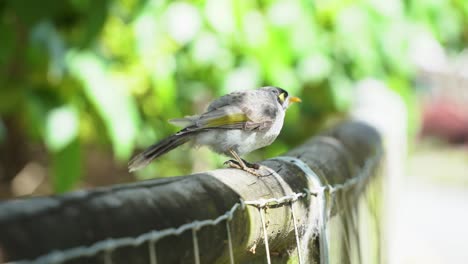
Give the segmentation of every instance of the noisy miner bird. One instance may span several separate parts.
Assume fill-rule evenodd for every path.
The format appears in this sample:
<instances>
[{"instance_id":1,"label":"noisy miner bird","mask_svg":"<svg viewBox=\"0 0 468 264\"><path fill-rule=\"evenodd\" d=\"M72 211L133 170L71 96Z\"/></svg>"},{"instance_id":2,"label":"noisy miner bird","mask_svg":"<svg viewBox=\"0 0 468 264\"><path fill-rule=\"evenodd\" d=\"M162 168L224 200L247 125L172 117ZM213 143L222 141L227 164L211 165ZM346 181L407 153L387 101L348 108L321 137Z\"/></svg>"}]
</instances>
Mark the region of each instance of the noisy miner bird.
<instances>
[{"instance_id":1,"label":"noisy miner bird","mask_svg":"<svg viewBox=\"0 0 468 264\"><path fill-rule=\"evenodd\" d=\"M190 142L197 146L207 146L215 152L235 158L226 162L231 168L237 168L258 176L259 165L246 162L240 156L271 144L279 134L283 124L286 109L294 102L302 102L298 97L290 96L287 91L277 87L268 86L257 89L232 92L213 101L205 112L199 115L169 120L169 122L185 128L149 147L144 151L133 158L129 163L129 172L134 171L146 166L154 159L185 143Z\"/></svg>"}]
</instances>

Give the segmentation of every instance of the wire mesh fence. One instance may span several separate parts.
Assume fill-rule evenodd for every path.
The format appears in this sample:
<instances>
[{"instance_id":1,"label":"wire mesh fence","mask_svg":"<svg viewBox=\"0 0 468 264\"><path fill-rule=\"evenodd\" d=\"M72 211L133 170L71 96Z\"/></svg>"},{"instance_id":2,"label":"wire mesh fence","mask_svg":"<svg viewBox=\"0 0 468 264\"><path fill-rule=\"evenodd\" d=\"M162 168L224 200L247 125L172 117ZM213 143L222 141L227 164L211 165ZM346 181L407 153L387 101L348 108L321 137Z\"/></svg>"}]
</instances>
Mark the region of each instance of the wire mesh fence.
<instances>
[{"instance_id":1,"label":"wire mesh fence","mask_svg":"<svg viewBox=\"0 0 468 264\"><path fill-rule=\"evenodd\" d=\"M70 198L60 198L55 207L43 206L37 201L29 200L0 204L0 230L5 236L0 236L0 250L7 261L14 263L195 263L375 263L382 259L381 248L374 244L380 241L379 222L379 184L378 169L382 155L379 136L368 126L353 122L342 125L286 154L261 164L270 172L264 177L258 178L236 170L224 170L206 175L187 176L182 181L158 180L148 183L117 187L110 191L92 192ZM40 235L32 236L25 241L17 238L18 229L29 230L44 228L51 229L52 218L63 219L70 218L69 208L81 208L71 219L77 222L86 218L92 227L82 228L84 233L101 228L102 219L117 227L114 210L139 205L122 203L122 201L138 202L151 213L158 209L158 216L148 221L166 222L166 228L150 228L143 232L124 235L125 231L117 230L111 236L108 232L91 243L83 244L81 235L70 238L76 246L45 246L32 257L22 251L47 240L61 241L60 234ZM206 197L198 198L214 192L220 193L217 213L210 212L211 218L203 218L200 212L212 211ZM374 225L374 240L366 239L363 230L369 230L369 225L363 225L363 218ZM118 219L126 218L128 224L144 225L145 219L133 219L128 213ZM103 218L96 221L89 209L91 204ZM24 224L34 220L35 216L40 223L44 217L44 224ZM363 253L374 246L370 258ZM33 212L22 209L40 205ZM144 193L140 198L130 192ZM188 196L187 200L177 200L184 195ZM167 205L163 205L168 197L171 202ZM228 188L221 190L219 182ZM190 216L193 210L198 216ZM76 214L85 215L80 219ZM144 203L154 196L154 200ZM185 222L179 225L175 222Z\"/></svg>"}]
</instances>

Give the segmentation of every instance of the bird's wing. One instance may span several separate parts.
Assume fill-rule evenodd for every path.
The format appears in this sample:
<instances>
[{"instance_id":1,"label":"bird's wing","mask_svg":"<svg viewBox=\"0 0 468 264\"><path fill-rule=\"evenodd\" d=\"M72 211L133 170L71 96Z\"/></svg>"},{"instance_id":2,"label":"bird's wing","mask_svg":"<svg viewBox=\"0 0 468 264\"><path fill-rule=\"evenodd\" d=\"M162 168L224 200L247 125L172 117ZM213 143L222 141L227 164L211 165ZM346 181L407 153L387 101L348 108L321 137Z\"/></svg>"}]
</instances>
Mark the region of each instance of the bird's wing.
<instances>
[{"instance_id":1,"label":"bird's wing","mask_svg":"<svg viewBox=\"0 0 468 264\"><path fill-rule=\"evenodd\" d=\"M261 90L249 90L230 93L217 99L210 104L206 112L198 116L192 116L181 119L170 120L172 124L187 125L186 130L199 130L220 128L221 129L263 130L270 128L274 121L278 110L275 104L276 100L271 98L267 99L268 94Z\"/></svg>"},{"instance_id":2,"label":"bird's wing","mask_svg":"<svg viewBox=\"0 0 468 264\"><path fill-rule=\"evenodd\" d=\"M227 118L230 120L225 120L225 122L229 121L237 123L241 119L245 119L245 117L240 117L241 111L233 110L230 106L235 106L243 101L249 91L237 91L220 97L211 102L207 109L207 111L201 115L186 116L182 118L174 118L167 121L172 124L180 127L184 127L197 126L197 120L199 124L204 124L205 122L212 121L211 126L213 126L222 121L220 120L213 120L211 119L222 118L227 111L232 112L234 116ZM201 118L202 115L204 116Z\"/></svg>"},{"instance_id":3,"label":"bird's wing","mask_svg":"<svg viewBox=\"0 0 468 264\"><path fill-rule=\"evenodd\" d=\"M208 112L227 106L237 105L241 103L248 98L251 91L237 91L225 95L220 97L213 101L212 101L208 107L207 112Z\"/></svg>"},{"instance_id":4,"label":"bird's wing","mask_svg":"<svg viewBox=\"0 0 468 264\"><path fill-rule=\"evenodd\" d=\"M274 120L274 117L266 115L258 115L258 111L264 109L261 104L257 110L247 106L241 107L234 105L228 105L205 113L203 114L195 121L194 128L201 129L214 129L212 128L231 129L256 130L261 130L268 129L272 124Z\"/></svg>"}]
</instances>

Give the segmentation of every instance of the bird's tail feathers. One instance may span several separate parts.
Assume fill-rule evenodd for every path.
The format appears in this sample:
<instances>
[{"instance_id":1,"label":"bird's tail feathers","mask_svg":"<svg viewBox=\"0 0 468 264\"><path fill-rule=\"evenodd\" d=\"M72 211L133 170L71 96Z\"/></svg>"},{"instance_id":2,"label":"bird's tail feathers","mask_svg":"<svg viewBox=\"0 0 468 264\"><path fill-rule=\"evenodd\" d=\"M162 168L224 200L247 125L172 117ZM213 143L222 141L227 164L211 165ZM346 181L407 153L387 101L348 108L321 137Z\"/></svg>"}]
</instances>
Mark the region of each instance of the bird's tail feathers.
<instances>
[{"instance_id":1,"label":"bird's tail feathers","mask_svg":"<svg viewBox=\"0 0 468 264\"><path fill-rule=\"evenodd\" d=\"M187 132L182 132L182 131L168 137L153 145L148 148L131 159L128 165L129 172L133 172L146 166L153 160L158 157L183 144L189 141L193 135L193 133Z\"/></svg>"},{"instance_id":2,"label":"bird's tail feathers","mask_svg":"<svg viewBox=\"0 0 468 264\"><path fill-rule=\"evenodd\" d=\"M199 117L198 115L195 115L191 116L186 116L182 118L176 118L168 120L168 122L174 125L181 127L187 127L195 124Z\"/></svg>"}]
</instances>

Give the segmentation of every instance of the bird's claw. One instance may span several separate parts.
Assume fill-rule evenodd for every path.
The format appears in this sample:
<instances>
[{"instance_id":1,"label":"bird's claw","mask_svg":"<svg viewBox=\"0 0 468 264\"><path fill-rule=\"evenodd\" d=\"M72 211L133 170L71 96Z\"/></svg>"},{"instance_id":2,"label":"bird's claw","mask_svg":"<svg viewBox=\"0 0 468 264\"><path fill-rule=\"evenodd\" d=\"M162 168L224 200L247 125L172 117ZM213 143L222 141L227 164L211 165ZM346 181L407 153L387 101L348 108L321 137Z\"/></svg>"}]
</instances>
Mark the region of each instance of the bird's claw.
<instances>
[{"instance_id":1,"label":"bird's claw","mask_svg":"<svg viewBox=\"0 0 468 264\"><path fill-rule=\"evenodd\" d=\"M225 162L224 161L224 165L229 167L230 168L242 169L242 166L239 164L240 163L234 160L229 160Z\"/></svg>"},{"instance_id":2,"label":"bird's claw","mask_svg":"<svg viewBox=\"0 0 468 264\"><path fill-rule=\"evenodd\" d=\"M257 164L246 163L246 167L243 167L238 161L234 160L229 160L225 162L224 161L224 165L228 166L228 167L242 170L247 172L258 177L260 177L265 176L260 173L260 166L261 165Z\"/></svg>"},{"instance_id":3,"label":"bird's claw","mask_svg":"<svg viewBox=\"0 0 468 264\"><path fill-rule=\"evenodd\" d=\"M256 163L251 163L244 160L243 159L244 164L249 168L256 169L254 170L258 170L260 169L260 165Z\"/></svg>"},{"instance_id":4,"label":"bird's claw","mask_svg":"<svg viewBox=\"0 0 468 264\"><path fill-rule=\"evenodd\" d=\"M264 176L259 169L250 168L246 167L248 168L240 168L243 170L253 175L258 177L262 177Z\"/></svg>"}]
</instances>

